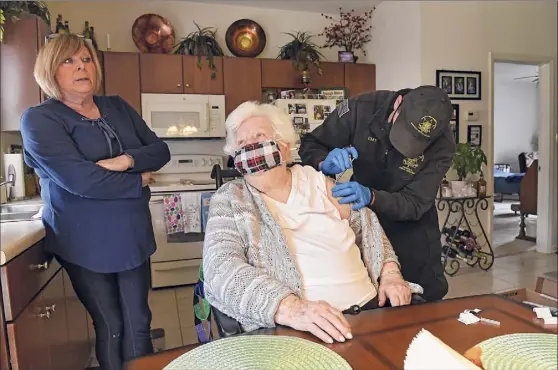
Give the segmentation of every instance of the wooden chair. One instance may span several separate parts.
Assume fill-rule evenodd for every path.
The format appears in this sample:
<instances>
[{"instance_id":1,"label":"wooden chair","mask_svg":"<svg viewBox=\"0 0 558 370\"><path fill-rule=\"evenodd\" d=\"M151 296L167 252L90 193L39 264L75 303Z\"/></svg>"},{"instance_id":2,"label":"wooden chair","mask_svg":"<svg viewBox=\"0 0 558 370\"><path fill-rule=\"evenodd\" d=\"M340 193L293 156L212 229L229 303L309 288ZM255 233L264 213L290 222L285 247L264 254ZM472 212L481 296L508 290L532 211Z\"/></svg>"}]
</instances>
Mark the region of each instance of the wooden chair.
<instances>
[{"instance_id":1,"label":"wooden chair","mask_svg":"<svg viewBox=\"0 0 558 370\"><path fill-rule=\"evenodd\" d=\"M519 209L521 218L519 235L516 238L521 240L536 241L536 238L526 235L525 228L526 227L525 218L529 215L537 215L537 198L538 176L538 160L534 160L530 167L527 170L525 175L521 181L520 186L520 202Z\"/></svg>"}]
</instances>

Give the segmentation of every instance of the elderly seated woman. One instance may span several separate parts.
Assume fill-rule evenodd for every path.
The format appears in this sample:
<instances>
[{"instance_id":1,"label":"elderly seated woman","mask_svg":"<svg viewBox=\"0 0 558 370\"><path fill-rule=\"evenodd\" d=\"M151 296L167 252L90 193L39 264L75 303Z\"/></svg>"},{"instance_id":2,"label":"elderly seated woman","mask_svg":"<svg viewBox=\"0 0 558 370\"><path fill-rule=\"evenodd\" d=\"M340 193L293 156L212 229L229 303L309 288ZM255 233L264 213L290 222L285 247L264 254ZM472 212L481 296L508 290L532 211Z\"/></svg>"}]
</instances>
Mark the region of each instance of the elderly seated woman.
<instances>
[{"instance_id":1,"label":"elderly seated woman","mask_svg":"<svg viewBox=\"0 0 558 370\"><path fill-rule=\"evenodd\" d=\"M245 331L282 325L311 333L328 343L352 338L351 329L343 314L356 310L366 310L384 306L388 300L392 306L410 304L412 293L422 293L422 287L405 281L400 273L398 260L375 214L366 207L353 212L349 205L341 205L331 194L332 180L309 166L295 165L289 168L287 164L292 161L291 150L298 138L288 116L275 106L245 102L230 114L226 122L227 134L225 152L233 156L236 168L243 174L243 178L226 183L212 196L206 230L203 257L204 288L207 300L215 308L239 322Z\"/></svg>"}]
</instances>

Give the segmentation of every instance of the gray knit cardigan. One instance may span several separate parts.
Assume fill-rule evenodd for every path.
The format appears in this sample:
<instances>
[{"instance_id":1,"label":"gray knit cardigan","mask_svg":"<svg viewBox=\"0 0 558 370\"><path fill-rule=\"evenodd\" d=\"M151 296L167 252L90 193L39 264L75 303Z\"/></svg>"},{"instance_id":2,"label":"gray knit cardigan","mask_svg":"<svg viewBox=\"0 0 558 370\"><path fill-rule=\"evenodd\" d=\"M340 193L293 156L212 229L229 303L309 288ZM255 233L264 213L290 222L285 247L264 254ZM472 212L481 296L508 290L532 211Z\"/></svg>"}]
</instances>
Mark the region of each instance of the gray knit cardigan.
<instances>
[{"instance_id":1,"label":"gray knit cardigan","mask_svg":"<svg viewBox=\"0 0 558 370\"><path fill-rule=\"evenodd\" d=\"M210 204L203 251L203 267L205 296L209 303L223 313L237 320L246 332L266 327L275 327L274 316L282 299L291 294L301 296L301 277L281 229L271 214L257 190L241 178L225 184L213 195ZM356 243L359 247L362 258L374 286L378 290L380 273L384 263L391 262L400 263L376 216L369 208L365 207L358 211L351 211L349 223L356 236ZM408 283L413 293L423 294L423 288L413 283Z\"/></svg>"}]
</instances>

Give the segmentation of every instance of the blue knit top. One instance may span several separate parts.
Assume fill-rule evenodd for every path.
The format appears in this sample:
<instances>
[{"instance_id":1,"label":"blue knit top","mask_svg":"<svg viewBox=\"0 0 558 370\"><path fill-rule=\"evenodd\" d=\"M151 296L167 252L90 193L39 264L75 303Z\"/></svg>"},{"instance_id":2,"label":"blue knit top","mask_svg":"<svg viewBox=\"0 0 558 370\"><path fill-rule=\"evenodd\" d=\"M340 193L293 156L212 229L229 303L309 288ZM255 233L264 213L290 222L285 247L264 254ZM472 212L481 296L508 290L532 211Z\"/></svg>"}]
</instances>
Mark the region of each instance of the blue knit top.
<instances>
[{"instance_id":1,"label":"blue knit top","mask_svg":"<svg viewBox=\"0 0 558 370\"><path fill-rule=\"evenodd\" d=\"M95 96L94 100L100 111L102 118L95 120L86 118L58 100L50 99L25 111L21 119L21 127L25 161L40 176L41 194L44 204L42 220L46 230L45 248L67 261L97 272L106 273L124 271L135 268L145 262L156 248L149 207L150 189L142 186L140 173L158 170L170 160L170 154L167 144L159 139L149 128L138 113L126 102L118 96ZM134 158L134 167L125 172L115 172L104 169L95 163L100 160L115 157L124 153L128 154Z\"/></svg>"}]
</instances>

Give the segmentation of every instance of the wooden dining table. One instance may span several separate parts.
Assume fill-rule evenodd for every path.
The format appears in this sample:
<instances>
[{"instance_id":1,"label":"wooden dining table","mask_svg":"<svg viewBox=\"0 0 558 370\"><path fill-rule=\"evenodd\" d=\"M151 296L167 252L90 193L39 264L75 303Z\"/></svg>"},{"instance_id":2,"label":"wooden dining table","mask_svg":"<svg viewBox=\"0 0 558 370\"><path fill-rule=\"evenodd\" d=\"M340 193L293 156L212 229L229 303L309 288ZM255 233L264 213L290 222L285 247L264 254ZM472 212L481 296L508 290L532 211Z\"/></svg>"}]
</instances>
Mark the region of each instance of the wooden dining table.
<instances>
[{"instance_id":1,"label":"wooden dining table","mask_svg":"<svg viewBox=\"0 0 558 370\"><path fill-rule=\"evenodd\" d=\"M362 312L357 315L346 315L352 329L353 339L344 343L324 344L310 334L283 327L259 330L241 335L278 335L299 337L322 344L342 356L354 370L363 369L402 369L407 348L414 337L423 328L429 331L459 353L463 353L470 348L487 339L513 333L558 333L556 325L544 325L542 319L537 319L530 307L495 294L450 299L417 305L385 308ZM130 361L127 365L127 370L151 370L162 369L179 356L201 345L195 344L160 352ZM478 316L500 322L499 325L480 323L465 325L457 320L460 313L467 309L481 309Z\"/></svg>"}]
</instances>

